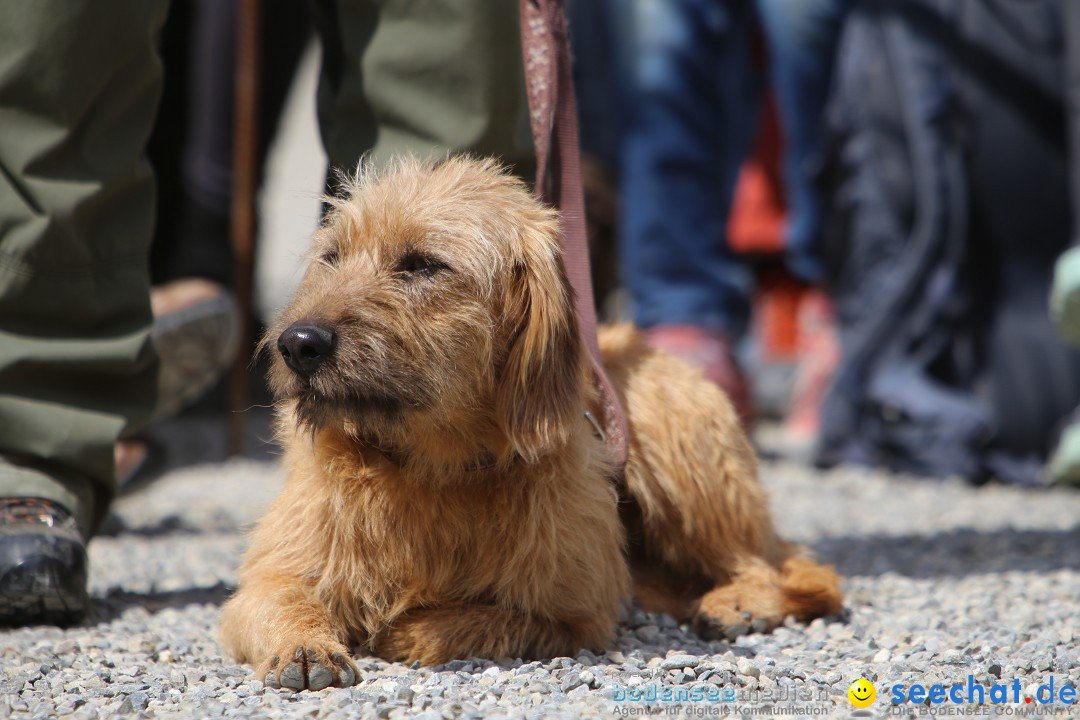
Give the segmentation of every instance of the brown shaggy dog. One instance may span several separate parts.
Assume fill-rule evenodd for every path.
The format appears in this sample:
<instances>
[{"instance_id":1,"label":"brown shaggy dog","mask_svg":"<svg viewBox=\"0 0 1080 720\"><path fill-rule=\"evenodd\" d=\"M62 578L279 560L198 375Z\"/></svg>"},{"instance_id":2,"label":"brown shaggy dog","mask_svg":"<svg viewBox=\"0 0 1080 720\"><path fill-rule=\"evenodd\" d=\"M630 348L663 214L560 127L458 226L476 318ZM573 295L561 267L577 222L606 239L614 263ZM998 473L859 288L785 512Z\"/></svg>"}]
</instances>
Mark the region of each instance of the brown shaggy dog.
<instances>
[{"instance_id":1,"label":"brown shaggy dog","mask_svg":"<svg viewBox=\"0 0 1080 720\"><path fill-rule=\"evenodd\" d=\"M226 648L272 686L315 689L352 683L357 676L348 651L355 644L388 659L440 663L456 658L553 656L606 647L614 633L621 599L633 591L646 608L669 611L707 633L773 628L789 613L803 620L841 610L838 576L774 534L751 448L723 392L680 361L645 346L629 326L601 331L606 366L625 406L633 438L623 484L612 484L608 451L585 414L600 412L561 261L557 213L537 203L524 185L489 161L455 157L437 164L404 159L382 174L362 173L314 237L314 259L293 301L266 338L278 348L270 379L280 403L279 426L288 478L282 493L259 524L240 572L240 588L224 607L222 635Z\"/></svg>"}]
</instances>

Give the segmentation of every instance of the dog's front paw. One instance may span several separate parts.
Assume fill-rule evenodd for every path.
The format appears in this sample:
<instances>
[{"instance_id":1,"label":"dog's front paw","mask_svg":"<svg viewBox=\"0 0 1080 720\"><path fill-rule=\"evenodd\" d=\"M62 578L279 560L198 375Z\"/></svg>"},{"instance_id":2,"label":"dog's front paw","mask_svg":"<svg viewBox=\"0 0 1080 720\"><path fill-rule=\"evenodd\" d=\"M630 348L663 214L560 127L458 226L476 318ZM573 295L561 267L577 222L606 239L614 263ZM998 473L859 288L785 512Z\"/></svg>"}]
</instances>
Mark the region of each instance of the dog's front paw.
<instances>
[{"instance_id":1,"label":"dog's front paw","mask_svg":"<svg viewBox=\"0 0 1080 720\"><path fill-rule=\"evenodd\" d=\"M740 636L753 632L767 632L775 628L781 621L780 611L773 599L766 594L757 594L742 592L738 587L726 586L707 592L700 600L698 610L694 616L693 627L695 632L706 639L715 640L721 639L734 640Z\"/></svg>"},{"instance_id":2,"label":"dog's front paw","mask_svg":"<svg viewBox=\"0 0 1080 720\"><path fill-rule=\"evenodd\" d=\"M343 647L321 647L314 645L299 645L292 649L274 655L263 662L256 670L256 677L264 682L267 687L297 691L308 690L316 691L329 687L349 687L355 684L360 677L358 669Z\"/></svg>"},{"instance_id":3,"label":"dog's front paw","mask_svg":"<svg viewBox=\"0 0 1080 720\"><path fill-rule=\"evenodd\" d=\"M695 633L707 640L725 640L734 641L740 636L754 632L766 632L774 628L768 621L754 617L750 612L741 612L738 617L733 617L725 613L722 619L705 612L699 612L693 619L693 629Z\"/></svg>"}]
</instances>

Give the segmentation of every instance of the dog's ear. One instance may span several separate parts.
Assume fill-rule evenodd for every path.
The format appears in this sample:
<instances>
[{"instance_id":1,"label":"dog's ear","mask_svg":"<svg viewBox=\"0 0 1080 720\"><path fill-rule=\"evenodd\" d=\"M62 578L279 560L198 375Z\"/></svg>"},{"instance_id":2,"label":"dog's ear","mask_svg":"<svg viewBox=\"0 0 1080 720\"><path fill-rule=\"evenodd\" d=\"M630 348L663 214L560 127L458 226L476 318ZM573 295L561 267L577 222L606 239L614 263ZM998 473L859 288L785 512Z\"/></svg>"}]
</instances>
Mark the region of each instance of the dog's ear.
<instances>
[{"instance_id":1,"label":"dog's ear","mask_svg":"<svg viewBox=\"0 0 1080 720\"><path fill-rule=\"evenodd\" d=\"M586 374L583 344L573 303L573 297L562 262L557 240L558 226L553 222L524 230L522 258L515 258L505 317L511 346L496 384L496 413L501 427L515 451L529 462L566 441L583 411L583 386Z\"/></svg>"}]
</instances>

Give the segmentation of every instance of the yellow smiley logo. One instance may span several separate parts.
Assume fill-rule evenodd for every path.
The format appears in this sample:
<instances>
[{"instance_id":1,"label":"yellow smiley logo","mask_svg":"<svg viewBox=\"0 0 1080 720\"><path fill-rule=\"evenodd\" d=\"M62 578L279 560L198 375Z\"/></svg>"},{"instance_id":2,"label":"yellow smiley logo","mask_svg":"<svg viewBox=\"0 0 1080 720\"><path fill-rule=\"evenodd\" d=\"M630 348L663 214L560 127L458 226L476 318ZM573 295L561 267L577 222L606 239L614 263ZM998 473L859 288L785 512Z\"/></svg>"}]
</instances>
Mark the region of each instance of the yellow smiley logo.
<instances>
[{"instance_id":1,"label":"yellow smiley logo","mask_svg":"<svg viewBox=\"0 0 1080 720\"><path fill-rule=\"evenodd\" d=\"M853 706L860 708L865 708L871 705L876 698L876 690L873 684L865 679L860 678L851 685L848 690L848 697Z\"/></svg>"}]
</instances>

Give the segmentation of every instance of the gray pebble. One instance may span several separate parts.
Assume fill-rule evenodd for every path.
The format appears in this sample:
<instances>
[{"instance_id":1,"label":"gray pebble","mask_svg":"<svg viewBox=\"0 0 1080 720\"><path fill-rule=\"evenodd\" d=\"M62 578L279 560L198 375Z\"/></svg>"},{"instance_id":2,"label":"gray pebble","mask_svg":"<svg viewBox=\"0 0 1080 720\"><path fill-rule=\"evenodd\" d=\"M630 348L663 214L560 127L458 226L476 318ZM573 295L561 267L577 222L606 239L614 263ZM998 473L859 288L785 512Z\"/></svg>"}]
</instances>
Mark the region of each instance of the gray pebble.
<instances>
[{"instance_id":1,"label":"gray pebble","mask_svg":"<svg viewBox=\"0 0 1080 720\"><path fill-rule=\"evenodd\" d=\"M660 631L659 627L653 624L648 624L640 627L635 631L635 635L644 643L653 644L659 640L660 636Z\"/></svg>"},{"instance_id":2,"label":"gray pebble","mask_svg":"<svg viewBox=\"0 0 1080 720\"><path fill-rule=\"evenodd\" d=\"M564 676L560 684L560 688L562 692L567 693L576 688L584 684L584 683L579 672L570 672Z\"/></svg>"},{"instance_id":3,"label":"gray pebble","mask_svg":"<svg viewBox=\"0 0 1080 720\"><path fill-rule=\"evenodd\" d=\"M146 709L149 703L149 698L147 694L143 692L134 692L126 696L120 707L120 712L125 714L135 712L140 712Z\"/></svg>"},{"instance_id":4,"label":"gray pebble","mask_svg":"<svg viewBox=\"0 0 1080 720\"><path fill-rule=\"evenodd\" d=\"M745 658L739 658L737 661L736 666L740 675L746 676L754 678L758 678L761 673L759 668L758 668Z\"/></svg>"},{"instance_id":5,"label":"gray pebble","mask_svg":"<svg viewBox=\"0 0 1080 720\"><path fill-rule=\"evenodd\" d=\"M700 662L700 658L696 656L685 654L675 654L663 660L660 665L662 670L670 670L687 668L692 669L697 667Z\"/></svg>"}]
</instances>

